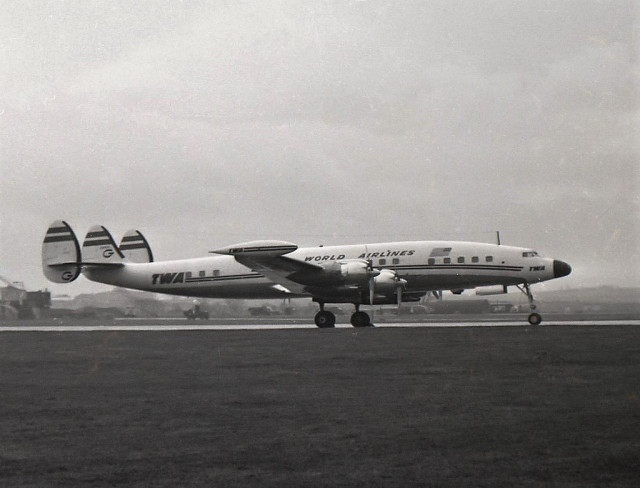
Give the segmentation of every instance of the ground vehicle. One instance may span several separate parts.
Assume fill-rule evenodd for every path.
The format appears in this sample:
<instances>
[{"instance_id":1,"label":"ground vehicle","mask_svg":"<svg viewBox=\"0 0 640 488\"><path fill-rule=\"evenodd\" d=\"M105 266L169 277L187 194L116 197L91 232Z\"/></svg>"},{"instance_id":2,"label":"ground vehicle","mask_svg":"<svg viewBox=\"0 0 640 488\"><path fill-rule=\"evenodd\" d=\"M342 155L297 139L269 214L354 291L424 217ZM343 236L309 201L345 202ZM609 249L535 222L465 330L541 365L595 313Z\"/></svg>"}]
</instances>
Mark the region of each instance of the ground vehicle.
<instances>
[{"instance_id":1,"label":"ground vehicle","mask_svg":"<svg viewBox=\"0 0 640 488\"><path fill-rule=\"evenodd\" d=\"M186 318L190 320L202 319L204 320L209 319L209 313L206 311L201 309L197 303L192 309L185 310L183 313Z\"/></svg>"}]
</instances>

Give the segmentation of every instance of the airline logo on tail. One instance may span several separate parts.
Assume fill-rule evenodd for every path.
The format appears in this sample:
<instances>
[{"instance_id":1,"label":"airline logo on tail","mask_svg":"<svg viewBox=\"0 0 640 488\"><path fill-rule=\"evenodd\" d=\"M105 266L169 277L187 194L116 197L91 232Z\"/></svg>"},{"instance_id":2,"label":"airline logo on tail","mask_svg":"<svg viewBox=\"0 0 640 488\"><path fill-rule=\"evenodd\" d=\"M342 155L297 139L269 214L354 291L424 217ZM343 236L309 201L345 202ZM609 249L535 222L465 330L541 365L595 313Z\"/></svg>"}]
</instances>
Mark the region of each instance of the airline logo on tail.
<instances>
[{"instance_id":1,"label":"airline logo on tail","mask_svg":"<svg viewBox=\"0 0 640 488\"><path fill-rule=\"evenodd\" d=\"M95 226L90 229L85 238L82 248L82 253L83 263L101 264L99 263L120 261L125 257L118 248L113 238L107 229L102 226Z\"/></svg>"},{"instance_id":2,"label":"airline logo on tail","mask_svg":"<svg viewBox=\"0 0 640 488\"><path fill-rule=\"evenodd\" d=\"M124 235L119 246L120 251L128 261L139 263L153 262L154 258L149 245L142 233L137 230L129 230Z\"/></svg>"},{"instance_id":3,"label":"airline logo on tail","mask_svg":"<svg viewBox=\"0 0 640 488\"><path fill-rule=\"evenodd\" d=\"M112 236L105 227L98 225L91 228L87 234L81 248L73 231L67 222L59 220L52 223L48 229L43 241L42 256L43 272L50 281L57 283L68 283L74 281L82 271L83 266L93 265L98 266L122 266L125 261L140 263L153 262L153 256L150 248L144 236L137 229L126 232L119 247L117 246Z\"/></svg>"},{"instance_id":4,"label":"airline logo on tail","mask_svg":"<svg viewBox=\"0 0 640 488\"><path fill-rule=\"evenodd\" d=\"M79 243L71 227L65 221L59 220L52 223L47 231L43 242L42 251L42 256L43 270L46 277L51 281L57 283L67 283L75 280L80 273L81 252Z\"/></svg>"}]
</instances>

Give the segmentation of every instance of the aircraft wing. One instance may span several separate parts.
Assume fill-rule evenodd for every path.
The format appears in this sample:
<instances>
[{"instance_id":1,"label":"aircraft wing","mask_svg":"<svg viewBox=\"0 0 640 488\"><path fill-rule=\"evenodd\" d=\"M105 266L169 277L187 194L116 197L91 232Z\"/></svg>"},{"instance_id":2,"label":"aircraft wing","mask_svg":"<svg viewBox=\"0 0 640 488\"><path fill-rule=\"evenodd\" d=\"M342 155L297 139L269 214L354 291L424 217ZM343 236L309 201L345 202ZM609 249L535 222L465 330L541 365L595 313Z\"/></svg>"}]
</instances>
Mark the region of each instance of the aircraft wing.
<instances>
[{"instance_id":1,"label":"aircraft wing","mask_svg":"<svg viewBox=\"0 0 640 488\"><path fill-rule=\"evenodd\" d=\"M211 253L233 255L237 262L263 275L276 284L280 290L295 294L309 294L304 285L290 278L293 274L304 275L311 273L320 273L324 271L323 267L310 263L297 260L286 256L297 249L298 245L282 241L250 241L215 250Z\"/></svg>"}]
</instances>

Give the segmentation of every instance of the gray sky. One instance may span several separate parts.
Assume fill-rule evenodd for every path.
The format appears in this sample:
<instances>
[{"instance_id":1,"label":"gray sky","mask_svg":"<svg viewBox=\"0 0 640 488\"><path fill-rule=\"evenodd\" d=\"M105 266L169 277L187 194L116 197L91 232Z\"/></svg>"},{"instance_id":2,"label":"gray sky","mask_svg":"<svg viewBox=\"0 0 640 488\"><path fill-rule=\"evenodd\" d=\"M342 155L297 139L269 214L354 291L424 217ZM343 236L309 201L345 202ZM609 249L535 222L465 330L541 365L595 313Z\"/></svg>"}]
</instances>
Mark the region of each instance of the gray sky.
<instances>
[{"instance_id":1,"label":"gray sky","mask_svg":"<svg viewBox=\"0 0 640 488\"><path fill-rule=\"evenodd\" d=\"M119 239L131 227L144 232L158 260L201 256L211 249L243 240L272 238L308 245L424 239L494 240L493 230L501 229L503 243L532 247L545 255L569 261L575 272L554 286L640 285L638 224L640 215L639 11L633 1L398 2L389 0L349 2L227 2L103 1L29 2L4 0L0 20L0 275L25 282L29 289L45 288L72 294L109 288L81 279L67 287L49 284L41 273L40 248L46 227L56 218L69 221L81 241L90 225L103 224Z\"/></svg>"}]
</instances>

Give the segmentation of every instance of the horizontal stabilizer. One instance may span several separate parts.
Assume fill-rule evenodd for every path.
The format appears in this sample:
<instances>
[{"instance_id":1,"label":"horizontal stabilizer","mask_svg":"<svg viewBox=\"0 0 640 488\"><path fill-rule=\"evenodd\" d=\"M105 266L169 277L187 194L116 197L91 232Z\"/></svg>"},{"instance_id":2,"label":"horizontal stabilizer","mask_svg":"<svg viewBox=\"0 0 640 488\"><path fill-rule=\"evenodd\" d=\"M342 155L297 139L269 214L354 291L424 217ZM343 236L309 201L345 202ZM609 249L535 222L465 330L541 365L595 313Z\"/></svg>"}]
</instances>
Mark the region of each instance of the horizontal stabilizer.
<instances>
[{"instance_id":1,"label":"horizontal stabilizer","mask_svg":"<svg viewBox=\"0 0 640 488\"><path fill-rule=\"evenodd\" d=\"M57 220L50 225L43 241L42 248L42 258L43 272L46 278L55 283L68 283L73 281L79 276L81 269L81 252L79 243L74 233L69 224L61 220Z\"/></svg>"},{"instance_id":2,"label":"horizontal stabilizer","mask_svg":"<svg viewBox=\"0 0 640 488\"><path fill-rule=\"evenodd\" d=\"M108 265L113 264L121 264L124 257L120 251L109 231L105 227L97 225L91 228L88 232L83 243L82 250L82 264Z\"/></svg>"},{"instance_id":3,"label":"horizontal stabilizer","mask_svg":"<svg viewBox=\"0 0 640 488\"><path fill-rule=\"evenodd\" d=\"M131 262L140 263L144 263L153 262L153 255L149 245L145 237L137 230L128 230L122 238L119 248L125 259Z\"/></svg>"}]
</instances>

